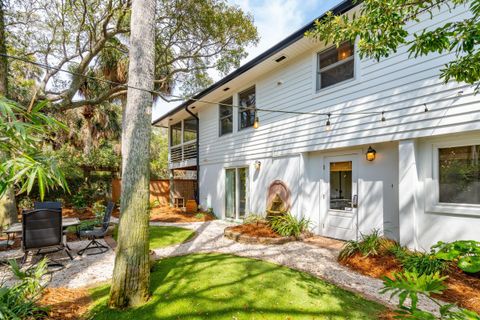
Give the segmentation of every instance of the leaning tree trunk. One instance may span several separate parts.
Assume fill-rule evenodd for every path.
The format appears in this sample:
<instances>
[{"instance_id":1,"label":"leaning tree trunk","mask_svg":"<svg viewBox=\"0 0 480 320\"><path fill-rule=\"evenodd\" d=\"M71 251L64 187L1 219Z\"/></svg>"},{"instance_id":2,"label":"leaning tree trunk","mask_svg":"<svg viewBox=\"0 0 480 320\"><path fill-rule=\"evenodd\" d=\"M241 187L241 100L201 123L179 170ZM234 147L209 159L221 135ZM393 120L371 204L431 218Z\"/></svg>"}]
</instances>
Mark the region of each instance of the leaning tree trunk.
<instances>
[{"instance_id":1,"label":"leaning tree trunk","mask_svg":"<svg viewBox=\"0 0 480 320\"><path fill-rule=\"evenodd\" d=\"M14 189L11 187L6 190L6 193L0 197L0 227L10 224L17 221L17 213ZM8 96L8 80L7 76L8 68L8 59L4 56L0 55L0 96ZM4 0L0 0L0 54L6 54L6 38L5 28L4 13L5 5ZM6 156L0 152L0 161L3 161Z\"/></svg>"},{"instance_id":2,"label":"leaning tree trunk","mask_svg":"<svg viewBox=\"0 0 480 320\"><path fill-rule=\"evenodd\" d=\"M134 0L132 4L131 29L129 56L129 67L127 104L125 112L124 126L122 132L122 173L121 212L114 269L109 303L110 307L119 308L141 305L147 301L149 294L149 283L150 279L149 256L148 228L149 222L149 148L151 132L151 112L153 100L151 92L153 88L154 78L154 34L155 0ZM131 87L142 88L149 91L138 90Z\"/></svg>"}]
</instances>

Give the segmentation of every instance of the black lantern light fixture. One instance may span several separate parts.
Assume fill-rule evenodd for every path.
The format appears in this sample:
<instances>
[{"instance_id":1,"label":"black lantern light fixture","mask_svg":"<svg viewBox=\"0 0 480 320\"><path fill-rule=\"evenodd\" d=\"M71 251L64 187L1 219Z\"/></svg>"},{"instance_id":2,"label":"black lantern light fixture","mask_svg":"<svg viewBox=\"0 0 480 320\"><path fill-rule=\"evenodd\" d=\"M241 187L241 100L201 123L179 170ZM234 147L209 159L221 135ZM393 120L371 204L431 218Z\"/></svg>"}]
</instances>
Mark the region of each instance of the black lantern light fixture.
<instances>
[{"instance_id":1,"label":"black lantern light fixture","mask_svg":"<svg viewBox=\"0 0 480 320\"><path fill-rule=\"evenodd\" d=\"M371 161L375 160L376 156L376 151L377 150L373 149L370 145L367 151L366 156L367 161Z\"/></svg>"}]
</instances>

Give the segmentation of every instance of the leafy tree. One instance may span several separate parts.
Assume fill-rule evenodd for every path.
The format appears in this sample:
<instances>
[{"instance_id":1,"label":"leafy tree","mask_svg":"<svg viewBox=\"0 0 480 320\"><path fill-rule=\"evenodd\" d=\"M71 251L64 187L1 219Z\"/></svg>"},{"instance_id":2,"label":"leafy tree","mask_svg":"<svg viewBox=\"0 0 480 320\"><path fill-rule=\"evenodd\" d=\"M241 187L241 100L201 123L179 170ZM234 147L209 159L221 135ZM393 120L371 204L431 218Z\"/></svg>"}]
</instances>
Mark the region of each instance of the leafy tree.
<instances>
[{"instance_id":1,"label":"leafy tree","mask_svg":"<svg viewBox=\"0 0 480 320\"><path fill-rule=\"evenodd\" d=\"M59 186L68 191L67 183L54 158L45 155L42 151L42 144L53 132L67 129L62 123L46 115L42 111L47 106L46 102L38 104L30 110L16 104L0 96L0 153L4 154L4 159L0 165L0 198L13 186L17 187L19 193L31 191L35 183L38 187L40 198L43 199L46 190Z\"/></svg>"},{"instance_id":2,"label":"leafy tree","mask_svg":"<svg viewBox=\"0 0 480 320\"><path fill-rule=\"evenodd\" d=\"M150 147L150 170L152 178L161 179L165 179L169 177L168 168L168 137L167 132L163 129L157 128L153 128L152 133L152 137Z\"/></svg>"},{"instance_id":3,"label":"leafy tree","mask_svg":"<svg viewBox=\"0 0 480 320\"><path fill-rule=\"evenodd\" d=\"M11 0L6 12L9 47L16 49L10 53L20 54L22 59L47 64L52 67L44 71L39 80L37 98L52 101L55 108L61 110L87 106L95 106L107 101L113 101L125 96L126 90L128 60L130 45L128 41L131 0L81 0L77 1L63 0ZM157 0L155 27L155 89L168 94L176 85L186 93L194 92L212 82L206 71L213 68L225 74L233 67L237 67L242 59L247 55L246 47L258 40L252 17L244 13L241 9L227 4L222 0ZM99 83L100 90L91 95L77 96L93 68L96 76L108 81ZM58 68L68 69L75 74L68 79Z\"/></svg>"},{"instance_id":4,"label":"leafy tree","mask_svg":"<svg viewBox=\"0 0 480 320\"><path fill-rule=\"evenodd\" d=\"M132 307L140 305L146 302L149 295L150 273L149 250L149 183L150 179L149 162L149 153L151 133L151 113L153 97L150 92L154 86L155 52L155 16L156 0L134 0L132 5L128 81L127 105L125 109L122 136L122 184L120 209L121 213L118 231L116 255L110 295L109 305L114 308ZM142 87L144 90L133 89Z\"/></svg>"},{"instance_id":5,"label":"leafy tree","mask_svg":"<svg viewBox=\"0 0 480 320\"><path fill-rule=\"evenodd\" d=\"M422 1L400 0L363 0L358 13L350 15L335 16L332 12L328 12L325 18L315 22L315 27L307 33L307 36L337 45L346 40L354 41L358 39L358 50L361 57L370 57L379 60L388 56L394 52L401 46L406 45L411 56L416 57L423 56L433 53L445 54L454 53L452 60L445 65L441 71L441 78L446 82L453 80L477 85L476 89L479 90L480 72L480 0L426 0ZM472 15L464 19L453 22L445 22L435 28L424 29L410 35L407 28L410 23L433 16L442 6L468 6Z\"/></svg>"}]
</instances>

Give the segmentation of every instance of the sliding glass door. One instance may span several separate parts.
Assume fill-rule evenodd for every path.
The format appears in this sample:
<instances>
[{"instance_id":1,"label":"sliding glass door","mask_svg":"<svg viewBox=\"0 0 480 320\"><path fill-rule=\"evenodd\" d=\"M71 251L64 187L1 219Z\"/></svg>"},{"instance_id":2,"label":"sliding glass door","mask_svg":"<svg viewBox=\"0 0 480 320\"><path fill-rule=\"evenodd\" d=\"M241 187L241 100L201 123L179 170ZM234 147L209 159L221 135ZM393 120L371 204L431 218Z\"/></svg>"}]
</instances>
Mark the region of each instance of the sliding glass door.
<instances>
[{"instance_id":1,"label":"sliding glass door","mask_svg":"<svg viewBox=\"0 0 480 320\"><path fill-rule=\"evenodd\" d=\"M236 203L236 169L226 169L226 181L225 185L226 189L225 204L225 217L235 219Z\"/></svg>"},{"instance_id":2,"label":"sliding glass door","mask_svg":"<svg viewBox=\"0 0 480 320\"><path fill-rule=\"evenodd\" d=\"M248 168L232 168L225 170L225 217L232 219L243 219L247 215L248 211Z\"/></svg>"}]
</instances>

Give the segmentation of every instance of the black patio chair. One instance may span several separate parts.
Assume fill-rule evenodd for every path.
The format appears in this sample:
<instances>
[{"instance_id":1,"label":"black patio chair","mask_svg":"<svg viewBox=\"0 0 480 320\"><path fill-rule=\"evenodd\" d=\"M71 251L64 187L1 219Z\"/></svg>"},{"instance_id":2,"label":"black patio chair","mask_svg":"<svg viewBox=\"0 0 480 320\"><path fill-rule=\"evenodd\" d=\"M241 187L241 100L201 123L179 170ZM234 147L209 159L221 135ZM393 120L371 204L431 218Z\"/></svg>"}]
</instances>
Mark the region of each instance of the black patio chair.
<instances>
[{"instance_id":1,"label":"black patio chair","mask_svg":"<svg viewBox=\"0 0 480 320\"><path fill-rule=\"evenodd\" d=\"M110 223L111 215L116 204L110 201L106 207L105 214L103 220L102 228L97 230L83 230L79 231L79 237L86 238L90 240L89 244L84 248L77 252L78 255L83 255L86 251L95 249L99 252L87 253L87 255L93 255L105 253L110 248L104 245L97 240L99 239L103 239L107 233L108 229Z\"/></svg>"},{"instance_id":2,"label":"black patio chair","mask_svg":"<svg viewBox=\"0 0 480 320\"><path fill-rule=\"evenodd\" d=\"M29 251L38 250L36 254L41 254L41 250L44 249L55 247L55 251L44 252L43 255L63 250L65 251L71 260L73 260L73 258L63 241L62 218L62 214L60 210L50 209L40 209L36 210L24 210L22 213L22 249L24 252L22 263L26 261Z\"/></svg>"},{"instance_id":3,"label":"black patio chair","mask_svg":"<svg viewBox=\"0 0 480 320\"><path fill-rule=\"evenodd\" d=\"M34 202L34 208L35 210L42 209L49 209L62 210L62 204L61 202L51 201L47 201L43 202Z\"/></svg>"}]
</instances>

